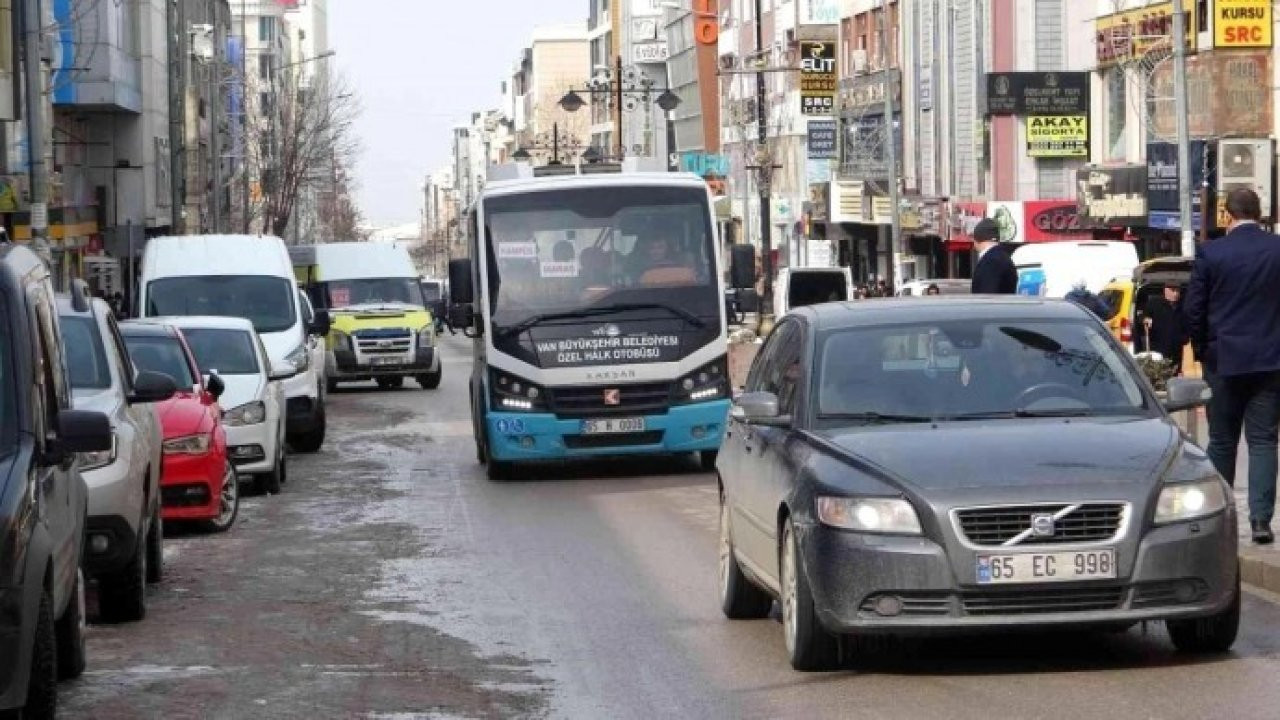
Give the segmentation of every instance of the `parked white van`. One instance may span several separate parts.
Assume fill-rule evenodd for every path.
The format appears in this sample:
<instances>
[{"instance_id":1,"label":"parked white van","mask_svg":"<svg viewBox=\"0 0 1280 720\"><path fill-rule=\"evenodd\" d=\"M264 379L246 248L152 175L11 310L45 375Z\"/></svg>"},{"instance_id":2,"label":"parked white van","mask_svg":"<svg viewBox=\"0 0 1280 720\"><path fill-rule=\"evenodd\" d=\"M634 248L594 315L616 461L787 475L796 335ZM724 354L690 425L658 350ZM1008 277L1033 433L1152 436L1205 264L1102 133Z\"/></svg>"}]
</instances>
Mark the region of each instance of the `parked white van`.
<instances>
[{"instance_id":1,"label":"parked white van","mask_svg":"<svg viewBox=\"0 0 1280 720\"><path fill-rule=\"evenodd\" d=\"M1065 297L1079 281L1083 280L1087 289L1095 294L1101 292L1114 277L1130 277L1139 261L1135 246L1129 242L1101 241L1064 241L1023 245L1013 252L1012 257L1018 272L1017 294L1058 298Z\"/></svg>"},{"instance_id":2,"label":"parked white van","mask_svg":"<svg viewBox=\"0 0 1280 720\"><path fill-rule=\"evenodd\" d=\"M852 300L853 296L853 283L850 269L838 267L791 267L779 269L774 291L774 315L780 318L793 308L827 302Z\"/></svg>"},{"instance_id":3,"label":"parked white van","mask_svg":"<svg viewBox=\"0 0 1280 720\"><path fill-rule=\"evenodd\" d=\"M139 298L140 317L187 316L241 317L250 321L258 332L274 366L292 365L299 373L285 382L286 410L286 429L289 445L301 452L317 452L323 443L326 429L323 338L328 332L328 315L318 312L308 327L310 310L296 284L292 264L282 239L270 236L220 235L158 237L149 241L143 256Z\"/></svg>"}]
</instances>

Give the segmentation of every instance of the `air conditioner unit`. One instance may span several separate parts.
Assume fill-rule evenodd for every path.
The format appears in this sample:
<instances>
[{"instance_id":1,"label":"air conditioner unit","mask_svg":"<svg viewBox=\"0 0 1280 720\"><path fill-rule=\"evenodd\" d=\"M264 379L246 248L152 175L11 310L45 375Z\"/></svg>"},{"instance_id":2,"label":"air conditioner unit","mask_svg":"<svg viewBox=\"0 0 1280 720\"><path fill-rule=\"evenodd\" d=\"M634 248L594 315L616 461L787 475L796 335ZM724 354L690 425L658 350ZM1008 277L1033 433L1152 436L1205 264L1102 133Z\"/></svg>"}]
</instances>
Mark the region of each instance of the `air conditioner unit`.
<instances>
[{"instance_id":1,"label":"air conditioner unit","mask_svg":"<svg viewBox=\"0 0 1280 720\"><path fill-rule=\"evenodd\" d=\"M1224 195L1234 189L1242 187L1253 189L1260 198L1263 218L1272 218L1273 198L1272 170L1273 162L1273 152L1272 141L1265 139L1224 139L1218 143L1218 180L1219 192Z\"/></svg>"},{"instance_id":2,"label":"air conditioner unit","mask_svg":"<svg viewBox=\"0 0 1280 720\"><path fill-rule=\"evenodd\" d=\"M851 68L852 74L863 74L867 72L868 60L868 52L864 49L856 49L851 51L850 58Z\"/></svg>"}]
</instances>

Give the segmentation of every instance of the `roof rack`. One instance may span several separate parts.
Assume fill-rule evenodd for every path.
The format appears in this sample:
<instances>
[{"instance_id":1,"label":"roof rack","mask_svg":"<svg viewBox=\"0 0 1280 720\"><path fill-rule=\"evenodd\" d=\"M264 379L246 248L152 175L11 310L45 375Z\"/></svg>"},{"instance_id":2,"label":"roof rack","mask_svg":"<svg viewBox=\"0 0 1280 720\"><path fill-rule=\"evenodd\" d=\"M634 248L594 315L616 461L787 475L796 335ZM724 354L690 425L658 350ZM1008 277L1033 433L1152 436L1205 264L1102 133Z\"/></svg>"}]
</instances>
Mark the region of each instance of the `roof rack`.
<instances>
[{"instance_id":1,"label":"roof rack","mask_svg":"<svg viewBox=\"0 0 1280 720\"><path fill-rule=\"evenodd\" d=\"M491 182L544 177L645 172L650 173L665 173L667 169L665 163L658 158L646 157L628 157L619 162L598 162L571 164L551 164L535 167L527 162L515 162L490 165L487 169L487 180Z\"/></svg>"}]
</instances>

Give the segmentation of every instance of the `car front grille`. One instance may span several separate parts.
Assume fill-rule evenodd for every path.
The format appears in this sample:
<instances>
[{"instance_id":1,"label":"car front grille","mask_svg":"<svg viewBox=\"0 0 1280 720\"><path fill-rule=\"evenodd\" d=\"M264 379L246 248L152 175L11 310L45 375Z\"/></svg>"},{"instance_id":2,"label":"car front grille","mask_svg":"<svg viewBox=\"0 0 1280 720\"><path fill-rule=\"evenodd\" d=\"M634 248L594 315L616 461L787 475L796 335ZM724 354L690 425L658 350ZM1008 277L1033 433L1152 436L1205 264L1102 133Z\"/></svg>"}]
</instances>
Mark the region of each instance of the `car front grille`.
<instances>
[{"instance_id":1,"label":"car front grille","mask_svg":"<svg viewBox=\"0 0 1280 720\"><path fill-rule=\"evenodd\" d=\"M592 435L568 435L564 437L565 446L570 449L591 449L651 445L658 445L663 441L664 431L658 430L641 432Z\"/></svg>"},{"instance_id":2,"label":"car front grille","mask_svg":"<svg viewBox=\"0 0 1280 720\"><path fill-rule=\"evenodd\" d=\"M1123 529L1128 508L1126 503L1090 503L1075 505L1064 503L960 509L954 512L958 531L968 542L980 546L1002 546L1018 537L1017 545L1065 544L1109 541L1115 539ZM1052 534L1040 535L1029 533L1035 518L1041 515L1053 515Z\"/></svg>"},{"instance_id":3,"label":"car front grille","mask_svg":"<svg viewBox=\"0 0 1280 720\"><path fill-rule=\"evenodd\" d=\"M666 412L671 403L672 387L671 383L648 383L603 387L575 388L566 387L548 389L548 405L558 417L569 418L595 417L625 414L656 414ZM617 391L617 404L606 404L606 395L611 395L612 389Z\"/></svg>"},{"instance_id":4,"label":"car front grille","mask_svg":"<svg viewBox=\"0 0 1280 720\"><path fill-rule=\"evenodd\" d=\"M408 353L412 348L412 336L409 330L404 328L392 328L390 329L366 330L356 331L354 335L357 349L362 355L384 355Z\"/></svg>"},{"instance_id":5,"label":"car front grille","mask_svg":"<svg viewBox=\"0 0 1280 720\"><path fill-rule=\"evenodd\" d=\"M966 614L973 616L1103 611L1117 609L1122 601L1124 592L1123 587L1096 587L1092 588L1071 588L1040 590L994 591L972 591L961 594L962 605Z\"/></svg>"}]
</instances>

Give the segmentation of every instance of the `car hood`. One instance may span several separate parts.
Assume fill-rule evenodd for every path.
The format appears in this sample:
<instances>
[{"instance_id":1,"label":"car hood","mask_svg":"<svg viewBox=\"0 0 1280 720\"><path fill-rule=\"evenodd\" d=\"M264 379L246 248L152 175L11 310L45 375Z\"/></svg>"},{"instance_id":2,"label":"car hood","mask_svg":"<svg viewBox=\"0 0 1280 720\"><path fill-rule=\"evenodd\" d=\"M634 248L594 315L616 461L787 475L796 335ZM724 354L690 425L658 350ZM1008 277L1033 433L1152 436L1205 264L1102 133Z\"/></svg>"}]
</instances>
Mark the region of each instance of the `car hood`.
<instances>
[{"instance_id":1,"label":"car hood","mask_svg":"<svg viewBox=\"0 0 1280 720\"><path fill-rule=\"evenodd\" d=\"M165 439L191 435L199 431L207 410L203 402L190 392L176 394L171 398L155 405L156 414L160 421Z\"/></svg>"},{"instance_id":2,"label":"car hood","mask_svg":"<svg viewBox=\"0 0 1280 720\"><path fill-rule=\"evenodd\" d=\"M886 426L829 432L820 435L848 454L895 480L920 489L949 490L1046 486L1064 483L1098 485L1146 483L1163 469L1182 442L1174 425L1160 418L1125 419L1018 420Z\"/></svg>"},{"instance_id":3,"label":"car hood","mask_svg":"<svg viewBox=\"0 0 1280 720\"><path fill-rule=\"evenodd\" d=\"M250 402L263 399L265 380L262 375L245 375L219 374L225 385L225 389L219 400L219 404L223 409L228 411Z\"/></svg>"}]
</instances>

